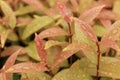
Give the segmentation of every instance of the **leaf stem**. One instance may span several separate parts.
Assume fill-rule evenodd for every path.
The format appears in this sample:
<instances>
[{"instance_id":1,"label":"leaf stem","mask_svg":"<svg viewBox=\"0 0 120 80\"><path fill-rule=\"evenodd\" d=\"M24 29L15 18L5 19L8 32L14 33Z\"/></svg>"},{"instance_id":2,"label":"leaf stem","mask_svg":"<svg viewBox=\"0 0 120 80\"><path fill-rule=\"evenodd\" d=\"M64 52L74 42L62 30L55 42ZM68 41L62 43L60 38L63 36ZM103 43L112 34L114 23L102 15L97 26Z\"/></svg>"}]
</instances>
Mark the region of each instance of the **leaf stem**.
<instances>
[{"instance_id":1,"label":"leaf stem","mask_svg":"<svg viewBox=\"0 0 120 80\"><path fill-rule=\"evenodd\" d=\"M97 71L96 76L96 80L99 80L99 72L100 60L100 47L98 42L96 42L97 48L97 54L98 52L97 57L97 67L96 65Z\"/></svg>"},{"instance_id":2,"label":"leaf stem","mask_svg":"<svg viewBox=\"0 0 120 80\"><path fill-rule=\"evenodd\" d=\"M69 30L69 44L73 43L72 42L72 33L71 26L69 22L67 22ZM72 65L72 55L70 58L70 65Z\"/></svg>"}]
</instances>

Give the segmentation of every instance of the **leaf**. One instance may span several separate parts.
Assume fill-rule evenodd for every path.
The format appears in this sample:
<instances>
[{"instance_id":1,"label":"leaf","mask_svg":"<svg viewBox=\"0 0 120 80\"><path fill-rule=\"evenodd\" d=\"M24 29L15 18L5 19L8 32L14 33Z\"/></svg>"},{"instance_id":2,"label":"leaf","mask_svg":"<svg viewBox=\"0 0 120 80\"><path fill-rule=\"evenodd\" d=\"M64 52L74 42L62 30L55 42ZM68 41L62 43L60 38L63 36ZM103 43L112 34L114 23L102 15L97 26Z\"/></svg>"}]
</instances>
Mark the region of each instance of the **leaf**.
<instances>
[{"instance_id":1,"label":"leaf","mask_svg":"<svg viewBox=\"0 0 120 80\"><path fill-rule=\"evenodd\" d=\"M8 40L13 41L18 41L18 36L14 31L10 30L8 37Z\"/></svg>"},{"instance_id":2,"label":"leaf","mask_svg":"<svg viewBox=\"0 0 120 80\"><path fill-rule=\"evenodd\" d=\"M95 43L96 42L94 42L86 36L86 35L81 29L79 26L80 25L75 24L75 33L74 33L72 38L74 43L75 42L76 42L89 44L89 46L90 46L95 50L97 51L97 47Z\"/></svg>"},{"instance_id":3,"label":"leaf","mask_svg":"<svg viewBox=\"0 0 120 80\"><path fill-rule=\"evenodd\" d=\"M106 5L99 5L101 6L97 6L90 9L86 11L82 14L80 15L79 19L85 21L86 23L90 23L99 15L101 11L105 6ZM93 14L94 14L94 15L93 16Z\"/></svg>"},{"instance_id":4,"label":"leaf","mask_svg":"<svg viewBox=\"0 0 120 80\"><path fill-rule=\"evenodd\" d=\"M63 70L56 75L54 76L52 80L92 80L92 78L81 70L82 69L76 70L78 69L66 69L64 70Z\"/></svg>"},{"instance_id":5,"label":"leaf","mask_svg":"<svg viewBox=\"0 0 120 80\"><path fill-rule=\"evenodd\" d=\"M39 36L43 39L49 37L64 36L69 34L62 29L58 27L52 27L54 28L50 28L45 30L40 33L39 32Z\"/></svg>"},{"instance_id":6,"label":"leaf","mask_svg":"<svg viewBox=\"0 0 120 80\"><path fill-rule=\"evenodd\" d=\"M115 20L119 20L120 18L120 16L114 12L113 12L109 10L103 9L105 10L102 10L98 17L100 19L104 19Z\"/></svg>"},{"instance_id":7,"label":"leaf","mask_svg":"<svg viewBox=\"0 0 120 80\"><path fill-rule=\"evenodd\" d=\"M22 39L26 39L27 38L32 34L44 27L52 23L53 23L53 19L47 16L42 16L44 17L40 17L36 19L34 19L29 25L28 24L26 28L25 26L25 28L22 35Z\"/></svg>"},{"instance_id":8,"label":"leaf","mask_svg":"<svg viewBox=\"0 0 120 80\"><path fill-rule=\"evenodd\" d=\"M31 80L31 79L36 80L51 80L51 76L48 75L48 74L41 72L39 73L26 73L22 74L21 80L27 78Z\"/></svg>"},{"instance_id":9,"label":"leaf","mask_svg":"<svg viewBox=\"0 0 120 80\"><path fill-rule=\"evenodd\" d=\"M78 12L78 4L77 0L70 0L71 3L73 7L73 10L76 12Z\"/></svg>"},{"instance_id":10,"label":"leaf","mask_svg":"<svg viewBox=\"0 0 120 80\"><path fill-rule=\"evenodd\" d=\"M97 57L91 47L90 48L87 44L83 43L73 43L67 46L67 47L62 50L64 51L62 51L55 56L55 59L53 64L52 69L58 66L59 65L65 60L80 50L85 51L86 49L86 52L84 54L90 61L96 64L97 62L96 63ZM88 52L87 53L87 51L88 51ZM92 51L93 51L93 52L92 53Z\"/></svg>"},{"instance_id":11,"label":"leaf","mask_svg":"<svg viewBox=\"0 0 120 80\"><path fill-rule=\"evenodd\" d=\"M75 21L75 26L79 27L91 40L95 42L97 42L97 40L98 42L97 37L94 31L90 25L83 21L76 18L74 19Z\"/></svg>"},{"instance_id":12,"label":"leaf","mask_svg":"<svg viewBox=\"0 0 120 80\"><path fill-rule=\"evenodd\" d=\"M33 19L31 18L18 18L17 21L18 25L17 23L17 27L26 26L30 23L31 23Z\"/></svg>"},{"instance_id":13,"label":"leaf","mask_svg":"<svg viewBox=\"0 0 120 80\"><path fill-rule=\"evenodd\" d=\"M41 61L46 62L47 54L44 48L45 48L45 46L43 40L38 36L40 35L35 34L35 42L36 46L39 56L41 59Z\"/></svg>"},{"instance_id":14,"label":"leaf","mask_svg":"<svg viewBox=\"0 0 120 80\"><path fill-rule=\"evenodd\" d=\"M54 7L56 0L47 0L48 4L52 7Z\"/></svg>"},{"instance_id":15,"label":"leaf","mask_svg":"<svg viewBox=\"0 0 120 80\"><path fill-rule=\"evenodd\" d=\"M16 46L18 45L14 46L15 45L5 48L5 50L1 53L1 57L4 57L9 56L16 52L16 51L21 50L19 54L20 55L27 53L26 52L24 48L20 46Z\"/></svg>"},{"instance_id":16,"label":"leaf","mask_svg":"<svg viewBox=\"0 0 120 80\"><path fill-rule=\"evenodd\" d=\"M2 48L3 48L7 39L9 32L9 30L6 30L2 31L0 35L1 37L1 42Z\"/></svg>"},{"instance_id":17,"label":"leaf","mask_svg":"<svg viewBox=\"0 0 120 80\"><path fill-rule=\"evenodd\" d=\"M86 10L87 10L92 4L93 6L94 0L80 0L80 2L78 6L79 10L78 10L80 14L84 12Z\"/></svg>"},{"instance_id":18,"label":"leaf","mask_svg":"<svg viewBox=\"0 0 120 80\"><path fill-rule=\"evenodd\" d=\"M57 46L56 45L60 46L64 46L68 44L67 42L61 42L53 40L50 40L46 42L45 45L45 49L47 49L53 46Z\"/></svg>"},{"instance_id":19,"label":"leaf","mask_svg":"<svg viewBox=\"0 0 120 80\"><path fill-rule=\"evenodd\" d=\"M23 2L30 5L31 6L32 6L37 9L40 10L44 11L45 8L42 3L38 0L29 0L31 1L27 0L20 0Z\"/></svg>"},{"instance_id":20,"label":"leaf","mask_svg":"<svg viewBox=\"0 0 120 80\"><path fill-rule=\"evenodd\" d=\"M13 28L16 26L16 18L14 13L10 6L8 4L7 5L5 1L1 0L0 1L0 6L2 10L5 15L5 16L9 17L9 21L8 22L10 27Z\"/></svg>"},{"instance_id":21,"label":"leaf","mask_svg":"<svg viewBox=\"0 0 120 80\"><path fill-rule=\"evenodd\" d=\"M115 41L110 39L105 39L107 40L103 40L100 42L100 46L104 46L108 48L112 48L119 52L120 52L120 49L118 45Z\"/></svg>"},{"instance_id":22,"label":"leaf","mask_svg":"<svg viewBox=\"0 0 120 80\"><path fill-rule=\"evenodd\" d=\"M18 50L9 57L3 67L2 70L6 70L10 68L12 65L13 67L13 63L14 64L17 57L21 50L20 48L19 50Z\"/></svg>"},{"instance_id":23,"label":"leaf","mask_svg":"<svg viewBox=\"0 0 120 80\"><path fill-rule=\"evenodd\" d=\"M41 72L46 70L45 66L47 64L45 63L37 63L27 62L23 62L25 63L21 63L14 65L7 70L5 71L8 73L23 73L36 72Z\"/></svg>"},{"instance_id":24,"label":"leaf","mask_svg":"<svg viewBox=\"0 0 120 80\"><path fill-rule=\"evenodd\" d=\"M120 26L119 28L120 24L120 20L119 20L114 23L112 25L105 33L102 38L102 40L109 39L113 40L117 40L120 35L120 31L119 33L120 29Z\"/></svg>"},{"instance_id":25,"label":"leaf","mask_svg":"<svg viewBox=\"0 0 120 80\"><path fill-rule=\"evenodd\" d=\"M108 19L100 19L100 21L104 27L108 29L108 27L109 29L112 24L112 21Z\"/></svg>"},{"instance_id":26,"label":"leaf","mask_svg":"<svg viewBox=\"0 0 120 80\"><path fill-rule=\"evenodd\" d=\"M61 2L57 2L56 4L56 8L60 14L66 21L66 22L70 22L70 17L72 17L72 15L65 5L65 4Z\"/></svg>"},{"instance_id":27,"label":"leaf","mask_svg":"<svg viewBox=\"0 0 120 80\"><path fill-rule=\"evenodd\" d=\"M100 71L99 69L100 76L105 76L103 77L107 76L105 77L118 78L116 79L120 78L120 74L118 73L120 73L119 66L120 68L120 63L119 59L114 58L110 57L101 57L100 62ZM90 74L91 75L97 76L96 75L96 65L92 64L88 59L84 58L80 60L75 62L72 66L73 68L73 66L76 67L80 68L85 71L85 72Z\"/></svg>"},{"instance_id":28,"label":"leaf","mask_svg":"<svg viewBox=\"0 0 120 80\"><path fill-rule=\"evenodd\" d=\"M120 6L120 1L119 0L115 0L113 4L113 12L118 13L116 14L120 14L120 10L119 12Z\"/></svg>"},{"instance_id":29,"label":"leaf","mask_svg":"<svg viewBox=\"0 0 120 80\"><path fill-rule=\"evenodd\" d=\"M104 34L106 29L101 25L97 24L96 23L93 27L94 31L95 31L97 36L100 37L102 37Z\"/></svg>"},{"instance_id":30,"label":"leaf","mask_svg":"<svg viewBox=\"0 0 120 80\"><path fill-rule=\"evenodd\" d=\"M23 6L25 7L19 8L19 9L15 11L15 14L16 16L23 15L37 11L36 10L34 7L30 6Z\"/></svg>"},{"instance_id":31,"label":"leaf","mask_svg":"<svg viewBox=\"0 0 120 80\"><path fill-rule=\"evenodd\" d=\"M33 59L39 61L41 60L38 54L35 43L34 42L30 42L32 43L29 43L27 47L25 47L25 49L28 55L29 56Z\"/></svg>"},{"instance_id":32,"label":"leaf","mask_svg":"<svg viewBox=\"0 0 120 80\"><path fill-rule=\"evenodd\" d=\"M0 79L3 80L7 80L7 78L5 74L6 73L0 73Z\"/></svg>"},{"instance_id":33,"label":"leaf","mask_svg":"<svg viewBox=\"0 0 120 80\"><path fill-rule=\"evenodd\" d=\"M61 51L61 48L57 46L54 46L46 50L47 54L47 65L51 67L53 65L54 59L55 56L57 56L55 55Z\"/></svg>"}]
</instances>

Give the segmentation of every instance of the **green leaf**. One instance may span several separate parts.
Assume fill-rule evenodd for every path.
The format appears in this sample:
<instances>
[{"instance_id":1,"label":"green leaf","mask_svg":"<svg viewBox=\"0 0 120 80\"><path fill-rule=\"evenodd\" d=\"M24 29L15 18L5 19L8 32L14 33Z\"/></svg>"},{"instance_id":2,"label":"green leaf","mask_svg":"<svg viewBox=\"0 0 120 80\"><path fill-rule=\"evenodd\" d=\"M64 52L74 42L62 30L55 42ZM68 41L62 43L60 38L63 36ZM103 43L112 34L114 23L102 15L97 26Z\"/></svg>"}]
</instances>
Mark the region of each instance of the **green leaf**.
<instances>
[{"instance_id":1,"label":"green leaf","mask_svg":"<svg viewBox=\"0 0 120 80\"><path fill-rule=\"evenodd\" d=\"M10 31L9 30L5 30L3 31L2 31L0 35L1 37L1 42L2 48L3 48L8 37L8 35Z\"/></svg>"},{"instance_id":2,"label":"green leaf","mask_svg":"<svg viewBox=\"0 0 120 80\"><path fill-rule=\"evenodd\" d=\"M23 15L30 13L31 13L37 10L38 9L33 8L35 7L29 6L24 6L26 7L22 7L16 11L15 10L15 14L16 16Z\"/></svg>"},{"instance_id":3,"label":"green leaf","mask_svg":"<svg viewBox=\"0 0 120 80\"><path fill-rule=\"evenodd\" d=\"M119 59L108 57L101 57L100 62L100 69L99 70L100 76L108 77L115 78L120 78L120 72L119 67L120 69L120 63ZM85 72L90 74L91 75L97 76L96 75L96 65L92 64L88 59L84 58L83 59L76 61L72 66L72 67L76 67L75 66L84 70Z\"/></svg>"},{"instance_id":4,"label":"green leaf","mask_svg":"<svg viewBox=\"0 0 120 80\"><path fill-rule=\"evenodd\" d=\"M73 40L73 42L77 42L89 44L93 49L97 51L97 47L95 43L87 37L83 31L79 28L79 25L75 24L75 33L72 38Z\"/></svg>"},{"instance_id":5,"label":"green leaf","mask_svg":"<svg viewBox=\"0 0 120 80\"><path fill-rule=\"evenodd\" d=\"M29 45L24 49L26 50L28 55L35 60L40 61L40 57L39 56L34 42L33 42L29 43Z\"/></svg>"},{"instance_id":6,"label":"green leaf","mask_svg":"<svg viewBox=\"0 0 120 80\"><path fill-rule=\"evenodd\" d=\"M64 46L68 44L67 42L61 42L53 40L50 40L46 42L45 45L45 49L47 49L53 46Z\"/></svg>"},{"instance_id":7,"label":"green leaf","mask_svg":"<svg viewBox=\"0 0 120 80\"><path fill-rule=\"evenodd\" d=\"M74 68L70 69L67 69L63 70L54 76L52 80L92 80L92 78L90 76L80 69Z\"/></svg>"},{"instance_id":8,"label":"green leaf","mask_svg":"<svg viewBox=\"0 0 120 80\"><path fill-rule=\"evenodd\" d=\"M27 79L32 80L30 79L35 80L51 80L51 78L48 74L44 73L40 72L42 73L30 73L22 74L21 80L23 80L27 78Z\"/></svg>"},{"instance_id":9,"label":"green leaf","mask_svg":"<svg viewBox=\"0 0 120 80\"><path fill-rule=\"evenodd\" d=\"M53 19L47 16L42 16L44 17L40 17L36 19L35 19L26 27L25 28L22 35L22 39L26 39L27 38L32 34L44 27L54 22Z\"/></svg>"},{"instance_id":10,"label":"green leaf","mask_svg":"<svg viewBox=\"0 0 120 80\"><path fill-rule=\"evenodd\" d=\"M95 24L93 27L94 31L95 31L97 36L102 37L105 32L105 28L101 25Z\"/></svg>"},{"instance_id":11,"label":"green leaf","mask_svg":"<svg viewBox=\"0 0 120 80\"><path fill-rule=\"evenodd\" d=\"M4 1L2 0L0 0L0 6L5 16L9 18L9 21L8 22L10 27L13 28L16 26L16 18L14 13L10 6Z\"/></svg>"},{"instance_id":12,"label":"green leaf","mask_svg":"<svg viewBox=\"0 0 120 80\"><path fill-rule=\"evenodd\" d=\"M115 0L113 6L113 12L118 13L116 14L120 14L120 0Z\"/></svg>"},{"instance_id":13,"label":"green leaf","mask_svg":"<svg viewBox=\"0 0 120 80\"><path fill-rule=\"evenodd\" d=\"M10 31L8 38L9 40L14 41L18 41L18 37L16 33L11 30Z\"/></svg>"},{"instance_id":14,"label":"green leaf","mask_svg":"<svg viewBox=\"0 0 120 80\"><path fill-rule=\"evenodd\" d=\"M55 5L56 0L48 0L49 5L52 7Z\"/></svg>"},{"instance_id":15,"label":"green leaf","mask_svg":"<svg viewBox=\"0 0 120 80\"><path fill-rule=\"evenodd\" d=\"M79 9L80 10L78 10L80 14L84 12L85 10L89 8L90 5L94 3L95 0L81 0L79 6L78 5Z\"/></svg>"}]
</instances>

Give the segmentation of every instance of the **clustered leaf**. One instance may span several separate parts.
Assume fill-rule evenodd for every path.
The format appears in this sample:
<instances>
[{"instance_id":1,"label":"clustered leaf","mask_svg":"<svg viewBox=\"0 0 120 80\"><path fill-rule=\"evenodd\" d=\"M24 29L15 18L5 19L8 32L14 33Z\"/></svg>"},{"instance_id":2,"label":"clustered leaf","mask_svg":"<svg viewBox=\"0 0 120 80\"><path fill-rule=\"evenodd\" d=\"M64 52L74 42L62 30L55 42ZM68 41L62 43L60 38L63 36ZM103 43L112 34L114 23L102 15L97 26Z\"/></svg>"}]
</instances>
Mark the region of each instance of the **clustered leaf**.
<instances>
[{"instance_id":1,"label":"clustered leaf","mask_svg":"<svg viewBox=\"0 0 120 80\"><path fill-rule=\"evenodd\" d=\"M2 67L0 70L0 80L11 80L15 79L16 80L96 80L100 77L100 80L115 80L120 79L120 58L119 60L120 52L120 12L120 0L0 0L0 63L0 67Z\"/></svg>"}]
</instances>

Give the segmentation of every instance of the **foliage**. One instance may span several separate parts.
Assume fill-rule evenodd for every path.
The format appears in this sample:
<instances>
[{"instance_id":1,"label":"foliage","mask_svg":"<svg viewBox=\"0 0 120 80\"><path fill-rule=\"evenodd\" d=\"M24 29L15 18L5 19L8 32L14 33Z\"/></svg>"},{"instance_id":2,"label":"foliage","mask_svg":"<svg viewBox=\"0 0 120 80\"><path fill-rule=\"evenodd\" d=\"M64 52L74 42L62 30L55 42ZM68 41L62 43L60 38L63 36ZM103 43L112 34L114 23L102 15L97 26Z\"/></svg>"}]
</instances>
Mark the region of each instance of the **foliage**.
<instances>
[{"instance_id":1,"label":"foliage","mask_svg":"<svg viewBox=\"0 0 120 80\"><path fill-rule=\"evenodd\" d=\"M0 80L11 80L15 79L20 80L116 80L120 79L120 57L119 59L120 53L120 10L119 12L120 6L120 0L0 0L0 68L1 66L0 73ZM16 77L15 75L19 76L21 77Z\"/></svg>"}]
</instances>

